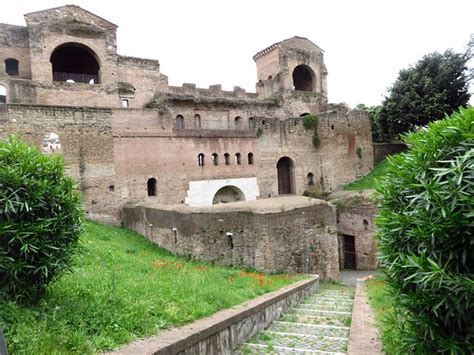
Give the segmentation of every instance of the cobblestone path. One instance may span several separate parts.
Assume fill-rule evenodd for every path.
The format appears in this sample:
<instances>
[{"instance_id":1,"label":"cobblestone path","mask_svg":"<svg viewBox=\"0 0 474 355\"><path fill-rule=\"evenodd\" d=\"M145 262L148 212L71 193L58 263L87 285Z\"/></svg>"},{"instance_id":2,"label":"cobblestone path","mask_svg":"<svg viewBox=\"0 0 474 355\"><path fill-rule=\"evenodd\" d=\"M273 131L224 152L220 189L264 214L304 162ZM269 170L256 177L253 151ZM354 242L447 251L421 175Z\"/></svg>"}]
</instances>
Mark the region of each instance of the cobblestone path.
<instances>
[{"instance_id":1,"label":"cobblestone path","mask_svg":"<svg viewBox=\"0 0 474 355\"><path fill-rule=\"evenodd\" d=\"M240 347L234 354L345 354L348 342L354 293L354 288L323 284L318 291L293 308L290 312L282 316L279 320L274 322L265 330L261 332Z\"/></svg>"}]
</instances>

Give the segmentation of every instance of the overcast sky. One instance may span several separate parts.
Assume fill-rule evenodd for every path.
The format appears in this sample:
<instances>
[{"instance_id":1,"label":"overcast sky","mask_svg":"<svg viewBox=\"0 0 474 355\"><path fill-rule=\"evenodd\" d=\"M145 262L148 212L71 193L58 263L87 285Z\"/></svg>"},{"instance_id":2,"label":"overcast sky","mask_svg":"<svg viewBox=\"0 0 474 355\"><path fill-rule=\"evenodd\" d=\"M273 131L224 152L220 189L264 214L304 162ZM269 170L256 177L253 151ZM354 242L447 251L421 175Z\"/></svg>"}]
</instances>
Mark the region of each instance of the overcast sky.
<instances>
[{"instance_id":1,"label":"overcast sky","mask_svg":"<svg viewBox=\"0 0 474 355\"><path fill-rule=\"evenodd\" d=\"M386 90L397 78L399 70L413 64L425 54L435 51L442 52L449 48L459 51L464 51L470 35L474 30L474 0L431 1L417 0L374 1L364 0L304 0L139 0L128 1L110 0L76 0L72 2L118 25L118 54L161 60L161 72L168 76L170 85L180 85L184 82L196 83L199 88L221 83L224 90L232 90L233 86L240 86L251 92L255 92L256 70L252 55L274 43L296 35L308 38L325 51L325 61L328 71L328 93L330 102L345 102L352 106L362 102L369 105L381 103ZM0 13L0 22L24 26L23 14L64 5L73 0L14 0L4 4Z\"/></svg>"}]
</instances>

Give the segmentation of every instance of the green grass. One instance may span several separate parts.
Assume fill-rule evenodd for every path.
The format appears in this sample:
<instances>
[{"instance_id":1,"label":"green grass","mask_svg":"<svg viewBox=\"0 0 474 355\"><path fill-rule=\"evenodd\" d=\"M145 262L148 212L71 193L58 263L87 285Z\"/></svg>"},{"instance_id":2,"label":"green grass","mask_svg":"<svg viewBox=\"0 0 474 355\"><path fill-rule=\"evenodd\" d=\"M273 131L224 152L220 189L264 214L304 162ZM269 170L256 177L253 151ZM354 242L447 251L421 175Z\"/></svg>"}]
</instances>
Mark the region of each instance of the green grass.
<instances>
[{"instance_id":1,"label":"green grass","mask_svg":"<svg viewBox=\"0 0 474 355\"><path fill-rule=\"evenodd\" d=\"M369 174L351 183L344 186L343 190L355 190L357 191L371 189L375 189L376 185L376 182L381 180L384 176L388 167L388 161L385 159L376 164Z\"/></svg>"},{"instance_id":2,"label":"green grass","mask_svg":"<svg viewBox=\"0 0 474 355\"><path fill-rule=\"evenodd\" d=\"M384 276L377 276L374 278L367 281L367 291L370 305L374 311L376 320L380 335L381 340L383 344L383 349L387 355L400 354L400 339L401 335L399 329L400 316L397 312L395 305L385 280Z\"/></svg>"},{"instance_id":3,"label":"green grass","mask_svg":"<svg viewBox=\"0 0 474 355\"><path fill-rule=\"evenodd\" d=\"M27 306L9 302L0 301L0 324L4 330L7 343L11 354L86 354L114 348L138 338L153 334L162 329L187 323L289 284L303 277L285 274L267 275L259 273L195 262L174 256L129 230L91 223L86 223L86 232L81 238L82 254L77 257L71 273L64 275L60 280L49 287L45 298L37 306Z\"/></svg>"}]
</instances>

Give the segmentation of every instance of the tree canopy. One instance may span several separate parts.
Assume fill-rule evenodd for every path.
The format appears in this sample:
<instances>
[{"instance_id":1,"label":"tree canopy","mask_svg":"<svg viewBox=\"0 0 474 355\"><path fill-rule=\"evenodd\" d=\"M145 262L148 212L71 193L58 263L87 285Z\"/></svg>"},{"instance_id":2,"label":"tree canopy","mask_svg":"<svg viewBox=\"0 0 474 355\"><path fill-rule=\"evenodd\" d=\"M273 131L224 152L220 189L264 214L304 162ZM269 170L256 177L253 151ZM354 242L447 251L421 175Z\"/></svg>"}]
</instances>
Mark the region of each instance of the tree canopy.
<instances>
[{"instance_id":1,"label":"tree canopy","mask_svg":"<svg viewBox=\"0 0 474 355\"><path fill-rule=\"evenodd\" d=\"M460 107L466 107L470 98L469 89L469 82L472 76L468 71L467 63L472 57L472 38L467 51L463 54L448 50L442 54L435 52L425 56L413 66L400 71L398 79L389 90L389 96L385 98L380 113L379 122L385 140L397 139L399 134L405 132L413 130L421 126L426 126L429 122L439 120L452 113Z\"/></svg>"}]
</instances>

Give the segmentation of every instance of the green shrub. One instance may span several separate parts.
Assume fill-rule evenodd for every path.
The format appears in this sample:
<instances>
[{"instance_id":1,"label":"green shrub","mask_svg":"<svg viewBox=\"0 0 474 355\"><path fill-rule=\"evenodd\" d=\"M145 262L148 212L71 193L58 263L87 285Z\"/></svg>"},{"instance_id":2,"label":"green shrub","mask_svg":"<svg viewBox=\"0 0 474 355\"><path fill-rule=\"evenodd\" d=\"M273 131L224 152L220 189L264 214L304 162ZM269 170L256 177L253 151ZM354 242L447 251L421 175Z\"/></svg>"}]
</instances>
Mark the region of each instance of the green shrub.
<instances>
[{"instance_id":1,"label":"green shrub","mask_svg":"<svg viewBox=\"0 0 474 355\"><path fill-rule=\"evenodd\" d=\"M410 150L406 153L390 157L385 179L378 189L381 216L377 219L380 261L386 268L387 280L393 291L398 315L403 317L401 353L466 353L474 353L474 155L474 108L469 108L452 114L450 118L429 124L429 128L403 136Z\"/></svg>"},{"instance_id":2,"label":"green shrub","mask_svg":"<svg viewBox=\"0 0 474 355\"><path fill-rule=\"evenodd\" d=\"M36 301L41 295L48 284L59 277L67 269L76 248L78 238L82 230L81 224L82 214L79 196L72 179L64 175L64 167L61 157L56 155L50 156L43 155L34 147L22 142L14 136L10 136L6 141L0 141L0 298L9 298L24 301Z\"/></svg>"},{"instance_id":3,"label":"green shrub","mask_svg":"<svg viewBox=\"0 0 474 355\"><path fill-rule=\"evenodd\" d=\"M303 116L303 125L305 129L310 130L311 130L317 126L318 117L316 115L312 114L308 114L308 115Z\"/></svg>"},{"instance_id":4,"label":"green shrub","mask_svg":"<svg viewBox=\"0 0 474 355\"><path fill-rule=\"evenodd\" d=\"M303 125L305 129L309 130L313 130L313 133L312 142L315 148L317 148L320 146L321 142L318 132L318 128L319 120L317 116L313 114L308 114L303 117Z\"/></svg>"}]
</instances>

